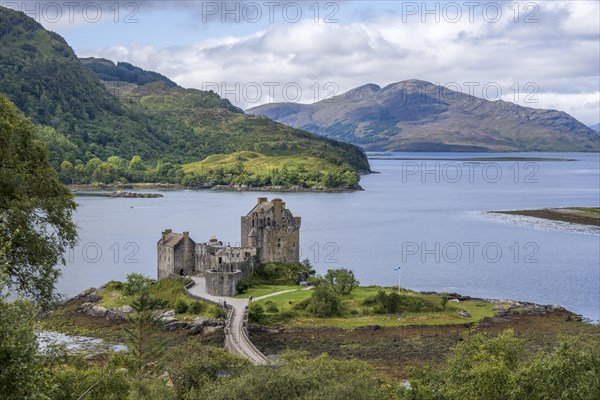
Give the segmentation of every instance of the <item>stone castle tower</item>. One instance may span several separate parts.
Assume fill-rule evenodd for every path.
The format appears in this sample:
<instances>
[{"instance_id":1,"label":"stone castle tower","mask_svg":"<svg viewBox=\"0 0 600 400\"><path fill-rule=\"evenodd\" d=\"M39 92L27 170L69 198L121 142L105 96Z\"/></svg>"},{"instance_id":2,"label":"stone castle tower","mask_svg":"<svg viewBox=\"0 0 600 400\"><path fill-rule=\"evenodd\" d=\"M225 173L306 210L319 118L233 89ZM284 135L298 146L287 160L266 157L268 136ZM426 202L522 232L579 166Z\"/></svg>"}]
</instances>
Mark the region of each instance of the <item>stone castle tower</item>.
<instances>
[{"instance_id":1,"label":"stone castle tower","mask_svg":"<svg viewBox=\"0 0 600 400\"><path fill-rule=\"evenodd\" d=\"M158 280L175 275L204 275L208 292L214 295L231 296L237 293L237 283L242 279L252 274L257 265L273 262L299 262L300 249L299 245L300 217L294 217L290 210L286 209L285 204L281 199L274 199L270 202L261 196L254 208L245 216L241 217L241 247L226 245L214 237L206 243L195 243L186 231L182 234L172 232L170 229L165 230L157 244L157 264Z\"/></svg>"},{"instance_id":2,"label":"stone castle tower","mask_svg":"<svg viewBox=\"0 0 600 400\"><path fill-rule=\"evenodd\" d=\"M285 204L281 199L274 199L270 203L265 197L260 197L256 206L245 216L241 217L241 247L256 247L258 251L259 264L265 264L271 262L299 262L299 234L301 222L301 217L294 217L290 210L286 209Z\"/></svg>"}]
</instances>

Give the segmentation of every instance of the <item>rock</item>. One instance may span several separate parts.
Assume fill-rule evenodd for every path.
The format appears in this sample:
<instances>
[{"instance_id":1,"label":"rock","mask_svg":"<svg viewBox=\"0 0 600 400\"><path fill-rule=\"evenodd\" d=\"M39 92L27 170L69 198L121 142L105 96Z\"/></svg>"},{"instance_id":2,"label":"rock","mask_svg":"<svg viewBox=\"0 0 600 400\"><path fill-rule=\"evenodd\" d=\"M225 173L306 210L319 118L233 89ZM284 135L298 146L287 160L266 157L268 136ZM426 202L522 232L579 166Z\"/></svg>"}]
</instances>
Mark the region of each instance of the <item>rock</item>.
<instances>
[{"instance_id":1,"label":"rock","mask_svg":"<svg viewBox=\"0 0 600 400\"><path fill-rule=\"evenodd\" d=\"M85 310L94 306L94 303L88 302L83 302L85 303L80 304L78 308L76 309L79 311Z\"/></svg>"},{"instance_id":2,"label":"rock","mask_svg":"<svg viewBox=\"0 0 600 400\"><path fill-rule=\"evenodd\" d=\"M129 314L134 312L135 311L131 306L127 305L120 307L115 310L118 312L124 314Z\"/></svg>"},{"instance_id":3,"label":"rock","mask_svg":"<svg viewBox=\"0 0 600 400\"><path fill-rule=\"evenodd\" d=\"M169 324L177 321L177 319L173 317L162 317L160 318L161 322L165 325L167 325Z\"/></svg>"},{"instance_id":4,"label":"rock","mask_svg":"<svg viewBox=\"0 0 600 400\"><path fill-rule=\"evenodd\" d=\"M466 318L470 318L471 317L470 312L469 314L466 310L462 310L457 313L462 317Z\"/></svg>"},{"instance_id":5,"label":"rock","mask_svg":"<svg viewBox=\"0 0 600 400\"><path fill-rule=\"evenodd\" d=\"M80 293L74 297L75 299L85 297L93 293L95 293L96 289L97 288L88 288Z\"/></svg>"},{"instance_id":6,"label":"rock","mask_svg":"<svg viewBox=\"0 0 600 400\"><path fill-rule=\"evenodd\" d=\"M98 294L97 292L98 292L96 288L88 288L77 295L72 299L70 300L76 300L84 302L95 303L96 303L101 300L101 298Z\"/></svg>"},{"instance_id":7,"label":"rock","mask_svg":"<svg viewBox=\"0 0 600 400\"><path fill-rule=\"evenodd\" d=\"M174 310L167 310L163 312L158 315L162 318L163 317L174 317L176 314Z\"/></svg>"},{"instance_id":8,"label":"rock","mask_svg":"<svg viewBox=\"0 0 600 400\"><path fill-rule=\"evenodd\" d=\"M449 300L449 302L458 303L460 303L460 300L456 298L454 299Z\"/></svg>"},{"instance_id":9,"label":"rock","mask_svg":"<svg viewBox=\"0 0 600 400\"><path fill-rule=\"evenodd\" d=\"M175 321L164 325L163 329L168 331L172 331L180 329L184 329L189 327L188 323L184 321L179 321L175 320Z\"/></svg>"},{"instance_id":10,"label":"rock","mask_svg":"<svg viewBox=\"0 0 600 400\"><path fill-rule=\"evenodd\" d=\"M96 317L105 317L108 311L108 309L102 306L93 305L92 307L87 308L86 314Z\"/></svg>"},{"instance_id":11,"label":"rock","mask_svg":"<svg viewBox=\"0 0 600 400\"><path fill-rule=\"evenodd\" d=\"M194 319L192 323L193 326L204 326L209 319L210 318L202 317L198 317Z\"/></svg>"},{"instance_id":12,"label":"rock","mask_svg":"<svg viewBox=\"0 0 600 400\"><path fill-rule=\"evenodd\" d=\"M108 309L106 313L106 318L110 320L117 321L121 322L126 320L127 319L125 316L114 309Z\"/></svg>"}]
</instances>

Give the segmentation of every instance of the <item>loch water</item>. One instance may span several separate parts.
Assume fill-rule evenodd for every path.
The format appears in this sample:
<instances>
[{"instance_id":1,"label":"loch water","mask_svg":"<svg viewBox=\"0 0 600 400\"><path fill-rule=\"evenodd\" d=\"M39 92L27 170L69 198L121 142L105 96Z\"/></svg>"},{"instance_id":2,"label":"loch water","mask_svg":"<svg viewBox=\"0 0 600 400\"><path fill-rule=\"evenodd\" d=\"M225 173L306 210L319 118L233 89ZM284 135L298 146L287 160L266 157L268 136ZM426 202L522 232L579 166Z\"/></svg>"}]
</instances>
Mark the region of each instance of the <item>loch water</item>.
<instances>
[{"instance_id":1,"label":"loch water","mask_svg":"<svg viewBox=\"0 0 600 400\"><path fill-rule=\"evenodd\" d=\"M233 245L240 241L240 217L252 208L258 196L281 197L296 216L302 216L301 241L302 258L308 258L320 274L331 268L347 267L353 270L362 284L399 285L415 290L455 292L478 297L521 300L544 304L558 304L595 322L600 321L600 231L596 228L573 230L542 220L523 218L502 218L485 212L499 210L533 209L552 207L600 207L600 155L579 153L458 154L454 153L384 153L371 158L371 168L379 173L364 176L360 182L365 191L345 193L285 193L194 190L161 191L163 198L142 199L77 196L79 207L75 215L80 237L79 245L70 254L57 289L66 295L73 295L89 287L96 287L110 280L123 280L130 271L156 277L156 243L162 230L187 231L196 242L206 241L213 235ZM559 158L571 161L522 159L525 158ZM401 265L400 273L393 269Z\"/></svg>"}]
</instances>

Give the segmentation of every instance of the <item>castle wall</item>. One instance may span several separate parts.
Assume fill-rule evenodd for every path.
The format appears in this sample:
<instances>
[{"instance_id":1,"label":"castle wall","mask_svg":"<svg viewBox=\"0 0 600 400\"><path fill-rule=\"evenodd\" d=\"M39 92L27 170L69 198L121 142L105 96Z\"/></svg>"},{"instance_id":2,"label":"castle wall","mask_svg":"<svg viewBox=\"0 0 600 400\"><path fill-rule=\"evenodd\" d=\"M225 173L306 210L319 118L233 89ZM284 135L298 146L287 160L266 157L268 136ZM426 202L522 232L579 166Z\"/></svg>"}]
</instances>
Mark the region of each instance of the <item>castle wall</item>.
<instances>
[{"instance_id":1,"label":"castle wall","mask_svg":"<svg viewBox=\"0 0 600 400\"><path fill-rule=\"evenodd\" d=\"M180 269L183 268L185 272L185 275L192 275L195 271L195 252L196 244L189 236L189 232L183 232L184 237L180 245L182 253L182 261L181 268L176 270L176 273L179 273Z\"/></svg>"},{"instance_id":2,"label":"castle wall","mask_svg":"<svg viewBox=\"0 0 600 400\"><path fill-rule=\"evenodd\" d=\"M211 269L211 264L210 247L206 243L196 244L195 267L196 272L204 272Z\"/></svg>"},{"instance_id":3,"label":"castle wall","mask_svg":"<svg viewBox=\"0 0 600 400\"><path fill-rule=\"evenodd\" d=\"M158 280L169 277L173 273L174 269L174 255L173 248L166 246L158 245L157 248L158 272Z\"/></svg>"},{"instance_id":4,"label":"castle wall","mask_svg":"<svg viewBox=\"0 0 600 400\"><path fill-rule=\"evenodd\" d=\"M217 296L234 296L237 292L236 285L242 279L242 275L241 271L232 272L214 271L210 270L205 273L207 291L211 294Z\"/></svg>"}]
</instances>

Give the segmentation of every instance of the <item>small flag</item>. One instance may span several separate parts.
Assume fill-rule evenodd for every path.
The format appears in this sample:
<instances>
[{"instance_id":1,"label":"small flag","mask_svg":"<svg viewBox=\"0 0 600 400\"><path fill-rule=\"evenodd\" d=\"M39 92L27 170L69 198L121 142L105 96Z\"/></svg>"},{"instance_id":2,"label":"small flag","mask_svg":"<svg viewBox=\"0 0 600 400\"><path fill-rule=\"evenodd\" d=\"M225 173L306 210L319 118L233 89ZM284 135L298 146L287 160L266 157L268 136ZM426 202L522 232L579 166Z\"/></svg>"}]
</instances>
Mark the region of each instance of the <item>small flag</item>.
<instances>
[{"instance_id":1,"label":"small flag","mask_svg":"<svg viewBox=\"0 0 600 400\"><path fill-rule=\"evenodd\" d=\"M401 268L400 264L399 266L395 267L394 270L400 270Z\"/></svg>"}]
</instances>

